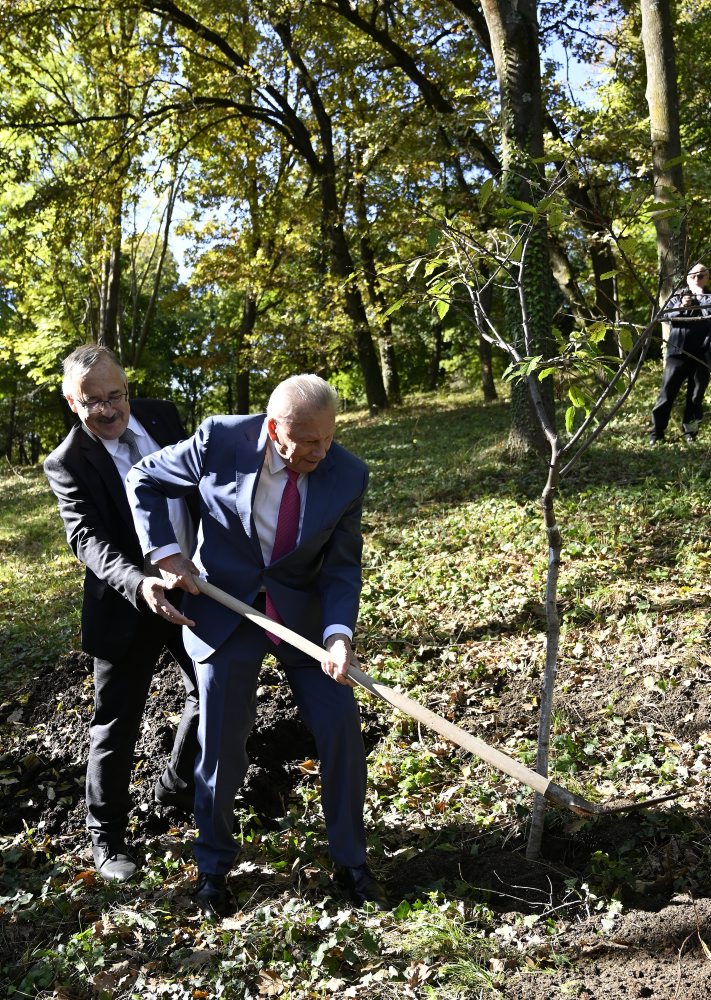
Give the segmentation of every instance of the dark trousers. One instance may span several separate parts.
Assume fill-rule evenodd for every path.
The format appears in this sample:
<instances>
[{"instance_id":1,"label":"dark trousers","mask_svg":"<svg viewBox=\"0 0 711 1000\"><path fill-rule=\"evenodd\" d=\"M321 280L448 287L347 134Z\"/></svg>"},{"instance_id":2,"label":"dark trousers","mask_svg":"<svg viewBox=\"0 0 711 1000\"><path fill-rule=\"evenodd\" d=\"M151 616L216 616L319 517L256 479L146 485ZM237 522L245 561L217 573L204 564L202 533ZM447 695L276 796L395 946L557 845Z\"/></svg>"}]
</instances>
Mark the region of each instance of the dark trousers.
<instances>
[{"instance_id":1,"label":"dark trousers","mask_svg":"<svg viewBox=\"0 0 711 1000\"><path fill-rule=\"evenodd\" d=\"M200 706L199 740L201 748L195 775L196 789L195 814L199 832L194 851L199 870L215 874L227 874L240 850L233 834L235 797L250 765L245 745L257 713L256 692L262 660L268 651L277 655L303 719L315 738L320 763L321 799L332 861L349 866L359 866L365 862L366 848L363 812L366 788L366 762L357 703L352 688L337 684L312 660L284 642L275 647L259 627L246 619L209 661L196 663Z\"/></svg>"},{"instance_id":2,"label":"dark trousers","mask_svg":"<svg viewBox=\"0 0 711 1000\"><path fill-rule=\"evenodd\" d=\"M86 781L87 825L93 842L121 840L124 836L132 803L129 788L135 748L148 693L157 661L166 646L178 664L186 692L186 700L175 738L171 756L160 780L168 790L193 788L195 759L197 754L198 703L197 686L193 664L184 649L180 628L146 612L125 656L114 661L94 658L95 709L90 725L90 742Z\"/></svg>"},{"instance_id":3,"label":"dark trousers","mask_svg":"<svg viewBox=\"0 0 711 1000\"><path fill-rule=\"evenodd\" d=\"M709 382L710 372L708 365L697 358L685 355L672 355L667 357L663 374L662 385L652 412L654 432L657 436L663 435L668 425L673 405L683 384L687 382L686 398L683 417L683 428L694 433L698 428L698 422L702 419L703 413L702 405L705 392Z\"/></svg>"}]
</instances>

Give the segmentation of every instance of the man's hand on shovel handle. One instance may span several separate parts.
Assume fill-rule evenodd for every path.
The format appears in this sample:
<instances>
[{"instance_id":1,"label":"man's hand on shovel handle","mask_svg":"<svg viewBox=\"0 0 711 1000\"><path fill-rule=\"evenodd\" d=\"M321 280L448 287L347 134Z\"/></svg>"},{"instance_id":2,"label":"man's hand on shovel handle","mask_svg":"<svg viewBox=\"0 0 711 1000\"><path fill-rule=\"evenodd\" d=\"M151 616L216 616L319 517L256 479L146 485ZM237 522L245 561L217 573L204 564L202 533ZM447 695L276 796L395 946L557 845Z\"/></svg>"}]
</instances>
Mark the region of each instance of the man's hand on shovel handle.
<instances>
[{"instance_id":1,"label":"man's hand on shovel handle","mask_svg":"<svg viewBox=\"0 0 711 1000\"><path fill-rule=\"evenodd\" d=\"M352 663L356 666L360 666L353 651L348 637L341 633L334 633L325 642L325 646L329 654L329 658L321 663L322 670L338 683L348 686L355 687L355 682L348 675L348 667Z\"/></svg>"},{"instance_id":2,"label":"man's hand on shovel handle","mask_svg":"<svg viewBox=\"0 0 711 1000\"><path fill-rule=\"evenodd\" d=\"M141 583L141 593L149 608L158 615L175 624L192 626L196 623L185 616L167 600L165 590L179 588L196 595L199 591L193 580L193 574L197 574L198 570L191 561L179 553L161 559L156 565L161 573L160 577L146 577Z\"/></svg>"}]
</instances>

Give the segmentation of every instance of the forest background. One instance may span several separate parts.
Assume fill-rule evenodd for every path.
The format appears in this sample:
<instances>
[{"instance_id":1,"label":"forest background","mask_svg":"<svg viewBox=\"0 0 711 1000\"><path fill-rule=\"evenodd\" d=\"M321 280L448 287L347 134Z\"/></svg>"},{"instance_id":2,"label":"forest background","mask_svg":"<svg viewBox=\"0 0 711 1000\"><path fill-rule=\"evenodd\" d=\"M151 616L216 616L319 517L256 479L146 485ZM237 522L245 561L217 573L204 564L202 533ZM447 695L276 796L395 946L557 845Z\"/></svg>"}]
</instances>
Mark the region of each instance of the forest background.
<instances>
[{"instance_id":1,"label":"forest background","mask_svg":"<svg viewBox=\"0 0 711 1000\"><path fill-rule=\"evenodd\" d=\"M496 398L509 357L489 344L492 329L524 357L553 359L545 385L549 411L555 397L581 416L599 391L600 364L625 354L692 259L703 255L708 237L708 116L699 113L705 94L705 33L700 31L707 0L696 3L373 2L235 3L156 1L70 4L21 0L2 4L0 139L0 449L10 460L34 462L62 438L70 417L58 392L60 360L75 344L97 340L115 349L130 374L133 393L175 397L191 430L205 413L258 410L275 381L296 370L316 370L335 382L347 403L383 410L411 392L459 384L481 385L486 401ZM513 384L511 445L535 446L537 434L524 387ZM477 251L463 256L442 234L451 225ZM529 330L521 315L520 288L524 288ZM572 363L585 352L596 367Z\"/></svg>"}]
</instances>

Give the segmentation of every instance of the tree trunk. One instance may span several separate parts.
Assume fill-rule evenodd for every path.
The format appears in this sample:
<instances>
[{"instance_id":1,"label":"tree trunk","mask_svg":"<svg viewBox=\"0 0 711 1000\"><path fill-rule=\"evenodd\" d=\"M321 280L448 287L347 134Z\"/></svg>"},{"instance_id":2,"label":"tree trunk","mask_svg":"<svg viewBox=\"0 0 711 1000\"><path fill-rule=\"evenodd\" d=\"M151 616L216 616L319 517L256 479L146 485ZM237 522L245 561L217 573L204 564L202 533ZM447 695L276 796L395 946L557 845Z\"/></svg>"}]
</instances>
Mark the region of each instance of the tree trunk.
<instances>
[{"instance_id":1,"label":"tree trunk","mask_svg":"<svg viewBox=\"0 0 711 1000\"><path fill-rule=\"evenodd\" d=\"M361 173L362 161L358 158L358 178L354 184L354 204L360 237L360 252L364 270L366 284L371 305L377 316L383 316L387 309L388 304L378 284L376 260L371 240L367 216L365 186ZM378 320L377 337L384 388L388 403L397 404L401 402L401 394L399 374L393 342L392 326L389 316Z\"/></svg>"},{"instance_id":2,"label":"tree trunk","mask_svg":"<svg viewBox=\"0 0 711 1000\"><path fill-rule=\"evenodd\" d=\"M250 377L249 370L245 369L240 369L237 373L235 381L236 391L236 408L235 412L238 414L248 414L250 406Z\"/></svg>"},{"instance_id":3,"label":"tree trunk","mask_svg":"<svg viewBox=\"0 0 711 1000\"><path fill-rule=\"evenodd\" d=\"M315 162L313 155L309 163L318 177L321 199L321 214L323 235L331 253L331 272L343 282L345 311L352 323L356 350L362 373L367 401L371 410L386 408L388 401L365 307L360 289L355 279L356 270L346 236L338 192L336 162L333 145L333 125L316 83L293 41L290 25L285 21L277 21L273 25L305 88L317 124L321 147L319 162Z\"/></svg>"},{"instance_id":4,"label":"tree trunk","mask_svg":"<svg viewBox=\"0 0 711 1000\"><path fill-rule=\"evenodd\" d=\"M503 179L504 194L511 199L536 205L543 193L544 183L540 162L543 152L543 108L540 71L537 7L535 0L482 0L481 5L490 37L501 102ZM551 351L550 309L551 271L545 222L542 218L534 220L527 247L527 265L516 277L522 285L529 313L528 335L525 339L518 292L506 294L505 306L509 337L522 355L549 355ZM513 450L545 452L546 444L533 410L527 385L522 381L514 384L512 390L512 419L509 442ZM531 217L522 212L509 223L509 232L514 239L520 238ZM542 392L549 418L553 419L553 393L550 379L542 384Z\"/></svg>"},{"instance_id":5,"label":"tree trunk","mask_svg":"<svg viewBox=\"0 0 711 1000\"><path fill-rule=\"evenodd\" d=\"M162 222L163 232L155 237L157 243L160 238L157 264L154 270L150 296L142 320L139 325L137 310L134 310L134 322L131 334L132 348L130 362L132 366L139 367L152 325L159 297L162 275L169 248L169 241L174 211L180 188L182 177L178 177L177 164L174 159L171 165L172 177L168 192L168 198ZM132 278L134 286L135 302L139 301L134 262L134 271ZM149 259L152 261L156 248Z\"/></svg>"},{"instance_id":6,"label":"tree trunk","mask_svg":"<svg viewBox=\"0 0 711 1000\"><path fill-rule=\"evenodd\" d=\"M541 499L543 515L548 541L549 551L545 603L547 630L546 659L540 697L537 749L537 773L548 777L549 762L550 734L560 635L560 624L557 607L557 592L562 541L554 510L554 502L559 480L560 458L559 444L557 438L551 442L551 454L548 477ZM538 858L541 849L544 829L545 801L542 795L535 793L526 856L530 859Z\"/></svg>"},{"instance_id":7,"label":"tree trunk","mask_svg":"<svg viewBox=\"0 0 711 1000\"><path fill-rule=\"evenodd\" d=\"M234 357L235 389L235 414L248 414L250 406L250 371L249 358L245 356L257 323L258 309L257 298L252 288L248 288L245 294L240 325L236 340Z\"/></svg>"},{"instance_id":8,"label":"tree trunk","mask_svg":"<svg viewBox=\"0 0 711 1000\"><path fill-rule=\"evenodd\" d=\"M679 123L677 79L672 17L669 0L641 0L642 34L647 74L646 100L649 106L653 170L653 193L657 212L654 216L657 240L657 252L660 276L660 306L664 303L686 273L686 223Z\"/></svg>"},{"instance_id":9,"label":"tree trunk","mask_svg":"<svg viewBox=\"0 0 711 1000\"><path fill-rule=\"evenodd\" d=\"M120 192L114 197L109 210L109 231L107 235L109 244L106 254L104 264L100 308L99 343L114 351L118 348L118 322L120 298L122 240L122 198Z\"/></svg>"},{"instance_id":10,"label":"tree trunk","mask_svg":"<svg viewBox=\"0 0 711 1000\"><path fill-rule=\"evenodd\" d=\"M433 392L437 389L439 382L443 340L443 324L439 321L433 322L434 341L429 361L427 386L428 390Z\"/></svg>"}]
</instances>

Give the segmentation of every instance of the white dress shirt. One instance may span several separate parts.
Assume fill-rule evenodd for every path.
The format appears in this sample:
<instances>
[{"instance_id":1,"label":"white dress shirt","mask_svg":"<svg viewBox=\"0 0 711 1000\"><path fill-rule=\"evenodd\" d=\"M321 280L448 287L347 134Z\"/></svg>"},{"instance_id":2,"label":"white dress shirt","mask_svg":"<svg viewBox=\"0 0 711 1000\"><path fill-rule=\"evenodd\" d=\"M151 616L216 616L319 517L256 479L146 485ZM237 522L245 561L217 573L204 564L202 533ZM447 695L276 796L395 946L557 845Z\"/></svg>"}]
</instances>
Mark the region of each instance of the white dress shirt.
<instances>
[{"instance_id":1,"label":"white dress shirt","mask_svg":"<svg viewBox=\"0 0 711 1000\"><path fill-rule=\"evenodd\" d=\"M178 544L182 553L189 557L194 547L194 532L191 519L184 499L169 499L169 517L175 531ZM132 465L127 444L116 439L107 439L99 438L114 462L123 482ZM136 444L143 458L159 450L160 446L148 433L132 413L129 418L128 428L134 433ZM177 551L177 546L171 546L173 554ZM150 556L155 560L155 550Z\"/></svg>"},{"instance_id":2,"label":"white dress shirt","mask_svg":"<svg viewBox=\"0 0 711 1000\"><path fill-rule=\"evenodd\" d=\"M272 440L268 438L264 461L255 493L252 512L261 548L265 566L269 565L271 561L282 494L287 480L286 464L278 453ZM297 479L297 487L300 498L300 509L297 545L300 539L308 489L308 473L300 473ZM323 635L324 642L333 633L344 633L352 640L352 629L340 624L333 624L326 628Z\"/></svg>"}]
</instances>

